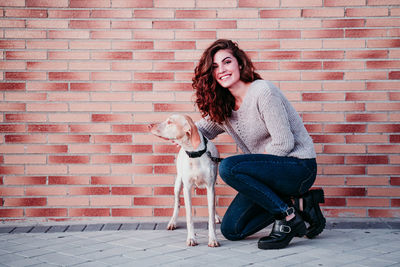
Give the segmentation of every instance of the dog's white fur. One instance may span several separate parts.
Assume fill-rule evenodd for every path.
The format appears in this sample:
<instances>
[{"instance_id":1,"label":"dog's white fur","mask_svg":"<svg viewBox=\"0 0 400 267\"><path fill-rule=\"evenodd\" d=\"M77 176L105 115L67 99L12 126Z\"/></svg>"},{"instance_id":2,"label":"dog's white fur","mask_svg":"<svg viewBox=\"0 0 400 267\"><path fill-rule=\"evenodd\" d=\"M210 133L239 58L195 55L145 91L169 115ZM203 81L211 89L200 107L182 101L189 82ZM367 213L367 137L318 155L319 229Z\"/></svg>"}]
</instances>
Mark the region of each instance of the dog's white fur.
<instances>
[{"instance_id":1,"label":"dog's white fur","mask_svg":"<svg viewBox=\"0 0 400 267\"><path fill-rule=\"evenodd\" d=\"M187 232L188 230L187 243L188 246L196 246L197 243L194 231L194 225L192 217L192 213L191 192L194 185L201 188L207 188L207 194L209 218L208 223L209 227L209 238L208 247L215 247L219 246L216 236L215 223L221 222L215 210L215 191L214 186L216 181L218 165L205 152L201 157L195 158L190 158L185 151L201 151L204 147L203 137L190 117L186 115L174 114L161 123L148 125L151 133L164 139L171 140L181 147L177 159L177 176L175 181L174 194L175 195L173 215L167 227L168 231L176 229L176 223L179 211L179 195L183 183L183 189L186 212ZM210 152L213 157L219 157L218 151L212 141L207 141L207 152Z\"/></svg>"}]
</instances>

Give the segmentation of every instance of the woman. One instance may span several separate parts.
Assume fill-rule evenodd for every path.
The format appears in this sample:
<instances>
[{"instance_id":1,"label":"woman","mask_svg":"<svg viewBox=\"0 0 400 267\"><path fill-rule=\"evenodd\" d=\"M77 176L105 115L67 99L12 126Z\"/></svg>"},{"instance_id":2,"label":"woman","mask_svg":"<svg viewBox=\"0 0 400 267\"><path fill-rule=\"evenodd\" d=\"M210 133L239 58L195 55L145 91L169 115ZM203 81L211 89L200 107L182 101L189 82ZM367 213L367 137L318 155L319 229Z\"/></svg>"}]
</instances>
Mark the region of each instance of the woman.
<instances>
[{"instance_id":1,"label":"woman","mask_svg":"<svg viewBox=\"0 0 400 267\"><path fill-rule=\"evenodd\" d=\"M192 87L196 90L196 103L203 117L197 124L200 130L207 138L212 139L224 132L232 136L244 154L226 158L221 163L219 169L221 178L239 192L228 208L221 225L221 232L228 240L240 240L264 228L274 222L271 234L258 240L258 247L262 249L276 249L286 247L294 236L306 235L311 238L321 233L326 224L318 203L323 201L323 190L308 191L315 181L317 168L313 143L298 114L279 89L270 82L263 80L255 71L252 63L246 54L236 44L229 40L218 40L205 50L195 70ZM303 219L311 225L307 230Z\"/></svg>"}]
</instances>

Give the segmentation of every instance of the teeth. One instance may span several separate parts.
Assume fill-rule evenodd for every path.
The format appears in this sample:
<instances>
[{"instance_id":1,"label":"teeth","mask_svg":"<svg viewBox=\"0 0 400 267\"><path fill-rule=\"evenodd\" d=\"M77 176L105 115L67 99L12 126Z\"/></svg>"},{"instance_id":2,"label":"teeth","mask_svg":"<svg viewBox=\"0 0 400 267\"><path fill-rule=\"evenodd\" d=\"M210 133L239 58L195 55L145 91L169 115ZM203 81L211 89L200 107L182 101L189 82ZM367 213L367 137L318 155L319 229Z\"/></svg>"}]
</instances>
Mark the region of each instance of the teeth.
<instances>
[{"instance_id":1,"label":"teeth","mask_svg":"<svg viewBox=\"0 0 400 267\"><path fill-rule=\"evenodd\" d=\"M219 79L223 80L229 77L231 75L227 75L222 77Z\"/></svg>"}]
</instances>

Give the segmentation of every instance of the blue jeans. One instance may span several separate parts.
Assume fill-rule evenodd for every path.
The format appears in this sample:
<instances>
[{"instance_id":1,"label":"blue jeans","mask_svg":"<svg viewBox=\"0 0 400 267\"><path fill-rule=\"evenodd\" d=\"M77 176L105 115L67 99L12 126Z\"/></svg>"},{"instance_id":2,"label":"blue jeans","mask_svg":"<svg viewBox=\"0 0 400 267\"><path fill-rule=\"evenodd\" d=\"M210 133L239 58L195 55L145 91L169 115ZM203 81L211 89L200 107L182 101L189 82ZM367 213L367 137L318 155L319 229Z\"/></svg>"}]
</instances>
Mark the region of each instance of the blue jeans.
<instances>
[{"instance_id":1,"label":"blue jeans","mask_svg":"<svg viewBox=\"0 0 400 267\"><path fill-rule=\"evenodd\" d=\"M232 202L224 216L221 226L221 232L228 240L239 240L255 233L264 228L273 222L277 216L285 212L289 207L290 197L298 197L307 192L314 182L316 178L317 166L315 159L300 159L292 157L282 157L264 154L246 154L229 157L223 160L220 165L219 172L222 179L229 185L239 192Z\"/></svg>"}]
</instances>

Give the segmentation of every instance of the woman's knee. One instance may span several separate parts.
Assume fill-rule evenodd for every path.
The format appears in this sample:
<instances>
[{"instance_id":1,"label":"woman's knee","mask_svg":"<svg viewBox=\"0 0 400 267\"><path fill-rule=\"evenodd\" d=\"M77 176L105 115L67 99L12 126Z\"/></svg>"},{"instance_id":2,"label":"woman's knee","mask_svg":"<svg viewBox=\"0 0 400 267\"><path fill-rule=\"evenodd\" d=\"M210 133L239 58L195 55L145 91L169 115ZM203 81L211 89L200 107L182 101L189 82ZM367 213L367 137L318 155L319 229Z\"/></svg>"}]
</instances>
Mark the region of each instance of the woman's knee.
<instances>
[{"instance_id":1,"label":"woman's knee","mask_svg":"<svg viewBox=\"0 0 400 267\"><path fill-rule=\"evenodd\" d=\"M226 221L223 220L220 228L222 235L227 239L231 241L235 241L243 239L241 233L237 233L237 232L234 226Z\"/></svg>"},{"instance_id":2,"label":"woman's knee","mask_svg":"<svg viewBox=\"0 0 400 267\"><path fill-rule=\"evenodd\" d=\"M224 181L226 182L226 179L231 176L232 176L232 170L231 172L232 166L230 162L231 161L230 158L225 158L219 165L219 174Z\"/></svg>"},{"instance_id":3,"label":"woman's knee","mask_svg":"<svg viewBox=\"0 0 400 267\"><path fill-rule=\"evenodd\" d=\"M232 156L224 159L219 165L219 173L221 177L225 182L230 178L234 177L234 172L233 170L236 165L240 162L240 155L238 156Z\"/></svg>"}]
</instances>

